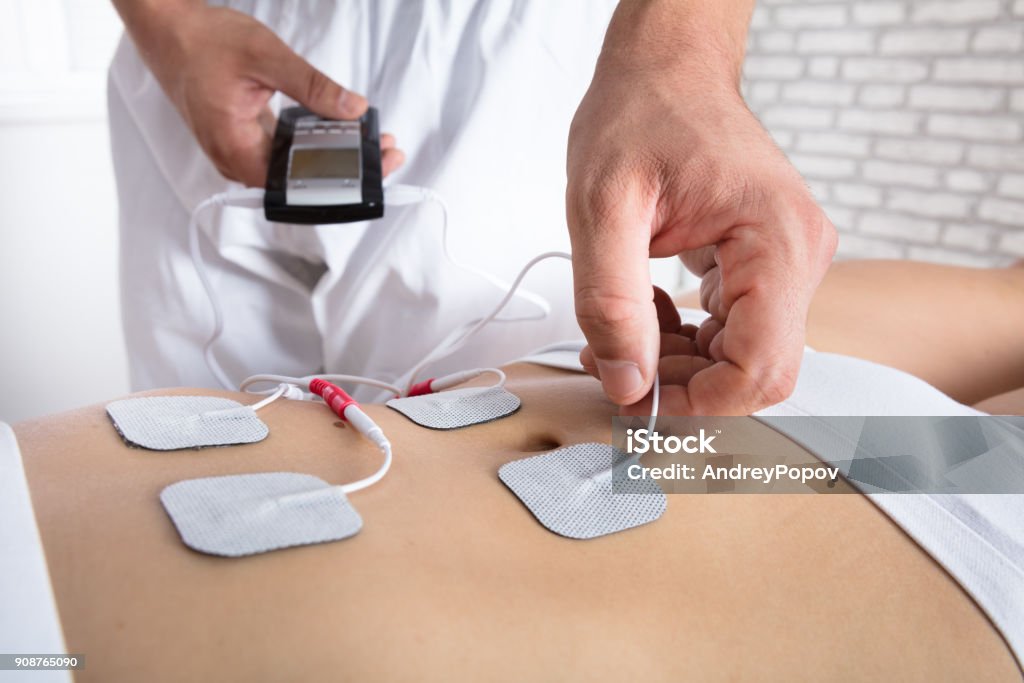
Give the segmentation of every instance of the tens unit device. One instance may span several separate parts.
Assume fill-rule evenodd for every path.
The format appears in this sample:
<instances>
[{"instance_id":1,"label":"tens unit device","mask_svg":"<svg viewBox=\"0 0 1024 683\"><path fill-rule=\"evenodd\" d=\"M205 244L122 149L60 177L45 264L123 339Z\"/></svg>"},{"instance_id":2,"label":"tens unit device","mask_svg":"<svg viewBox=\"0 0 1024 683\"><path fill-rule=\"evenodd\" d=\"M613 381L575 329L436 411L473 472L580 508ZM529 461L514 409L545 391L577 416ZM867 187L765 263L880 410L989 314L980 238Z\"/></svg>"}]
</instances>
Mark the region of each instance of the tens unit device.
<instances>
[{"instance_id":1,"label":"tens unit device","mask_svg":"<svg viewBox=\"0 0 1024 683\"><path fill-rule=\"evenodd\" d=\"M377 109L371 107L359 120L347 121L324 119L302 107L290 107L281 112L273 141L264 200L264 212L267 220L281 223L322 224L352 222L382 217L384 209Z\"/></svg>"}]
</instances>

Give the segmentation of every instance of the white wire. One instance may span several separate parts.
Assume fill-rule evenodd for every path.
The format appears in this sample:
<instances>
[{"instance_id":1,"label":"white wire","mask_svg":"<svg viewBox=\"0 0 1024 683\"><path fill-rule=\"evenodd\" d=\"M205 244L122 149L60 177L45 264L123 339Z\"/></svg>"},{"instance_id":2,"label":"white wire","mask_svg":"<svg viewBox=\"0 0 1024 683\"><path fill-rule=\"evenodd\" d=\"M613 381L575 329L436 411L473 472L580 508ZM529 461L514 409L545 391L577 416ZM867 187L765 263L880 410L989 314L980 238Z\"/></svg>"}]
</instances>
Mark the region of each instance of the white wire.
<instances>
[{"instance_id":1,"label":"white wire","mask_svg":"<svg viewBox=\"0 0 1024 683\"><path fill-rule=\"evenodd\" d=\"M308 390L308 382L310 378L306 378L292 377L274 374L257 374L246 378L239 386L239 391L247 391L251 385L264 382L273 383L291 383ZM253 394L259 392L249 392Z\"/></svg>"},{"instance_id":2,"label":"white wire","mask_svg":"<svg viewBox=\"0 0 1024 683\"><path fill-rule=\"evenodd\" d=\"M481 374L490 373L497 376L498 380L491 388L503 388L507 380L507 376L505 372L498 368L495 368L481 368Z\"/></svg>"},{"instance_id":3,"label":"white wire","mask_svg":"<svg viewBox=\"0 0 1024 683\"><path fill-rule=\"evenodd\" d=\"M470 331L484 318L476 318L465 323L459 327L453 330L447 335L414 367L413 374L407 386L410 387L415 383L416 378L426 365L435 360L433 355L450 348L454 350L459 348L468 340ZM500 322L514 322L516 320L508 319L502 319ZM499 322L497 319L491 322Z\"/></svg>"},{"instance_id":4,"label":"white wire","mask_svg":"<svg viewBox=\"0 0 1024 683\"><path fill-rule=\"evenodd\" d=\"M653 386L651 413L647 427L647 431L649 435L654 432L660 406L660 375L656 373ZM640 462L641 458L641 453L633 453L626 459L594 477L596 479L606 479L612 477L616 469L620 471L627 468L632 465Z\"/></svg>"},{"instance_id":5,"label":"white wire","mask_svg":"<svg viewBox=\"0 0 1024 683\"><path fill-rule=\"evenodd\" d=\"M454 353L483 328L493 322L519 322L544 319L550 312L550 306L546 300L531 292L519 288L525 276L537 263L550 258L563 258L571 261L571 256L563 252L546 252L530 260L521 270L510 285L487 272L458 261L451 252L449 241L449 209L442 197L430 189L398 185L393 189L410 191L436 203L442 211L442 245L445 256L453 265L485 279L506 292L494 310L483 318L470 321L452 332L414 367L405 392L395 385L370 378L352 375L320 374L297 378L275 375L258 375L247 378L240 388L244 390L250 385L259 381L302 384L308 388L308 381L316 377L338 382L349 382L371 386L399 395L406 393L424 367ZM205 362L217 381L226 389L234 389L234 385L215 357L214 346L223 332L224 324L223 310L208 276L201 252L199 236L199 217L208 207L230 205L256 208L263 199L263 189L244 189L212 195L198 204L191 214L188 229L189 248L194 268L211 307L213 318L212 330L203 348ZM534 315L504 318L498 316L515 295L536 306L539 312ZM504 385L504 372L500 374L497 386Z\"/></svg>"},{"instance_id":6,"label":"white wire","mask_svg":"<svg viewBox=\"0 0 1024 683\"><path fill-rule=\"evenodd\" d=\"M459 268L483 278L507 293L494 311L484 318L472 320L451 332L410 371L405 394L410 389L425 366L449 355L464 345L467 340L490 322L519 322L541 320L550 315L550 304L542 297L526 290L517 291L524 275L538 262L555 255L570 259L569 255L559 252L547 252L528 263L513 282L509 284L487 272L457 260L451 251L449 237L449 210L447 204L439 194L427 188L397 184L387 188L386 198L394 198L396 205L405 205L427 200L435 202L442 212L441 238L443 253L449 262ZM498 313L508 304L513 296L518 296L539 308L538 314L506 318L499 317Z\"/></svg>"},{"instance_id":7,"label":"white wire","mask_svg":"<svg viewBox=\"0 0 1024 683\"><path fill-rule=\"evenodd\" d=\"M288 385L283 383L279 385L278 389L265 398L256 403L251 405L250 407L253 411L257 411L282 397L288 390Z\"/></svg>"},{"instance_id":8,"label":"white wire","mask_svg":"<svg viewBox=\"0 0 1024 683\"><path fill-rule=\"evenodd\" d=\"M317 374L300 377L294 377L272 374L258 374L246 378L239 386L239 390L246 392L251 385L265 382L270 383L287 383L296 385L308 392L309 381L319 378L334 382L346 382L366 385L382 389L398 395L402 393L400 388L394 385L374 379L360 376L336 374Z\"/></svg>"},{"instance_id":9,"label":"white wire","mask_svg":"<svg viewBox=\"0 0 1024 683\"><path fill-rule=\"evenodd\" d=\"M212 346L219 337L223 329L223 315L220 306L206 272L205 266L202 260L199 241L199 215L210 206L219 205L223 198L223 193L218 193L200 202L192 212L188 228L188 235L189 247L194 268L211 306L213 317L213 328L204 346L203 353L207 365L219 383L226 389L234 389L230 381L212 353Z\"/></svg>"},{"instance_id":10,"label":"white wire","mask_svg":"<svg viewBox=\"0 0 1024 683\"><path fill-rule=\"evenodd\" d=\"M480 277L490 282L500 289L506 291L513 286L488 272L457 260L451 250L449 236L449 209L447 204L439 194L427 188L418 188L423 192L427 199L438 205L442 213L442 246L443 252L448 261L455 266ZM550 304L545 298L527 290L522 290L518 296L534 305L540 310L540 314L535 316L523 316L511 318L499 318L494 321L507 322L514 322L545 319L550 313Z\"/></svg>"},{"instance_id":11,"label":"white wire","mask_svg":"<svg viewBox=\"0 0 1024 683\"><path fill-rule=\"evenodd\" d=\"M333 487L342 491L343 493L348 494L367 488L380 481L387 473L391 466L393 458L390 443L386 441L379 445L379 450L384 454L384 459L378 470L371 475L367 477L348 484L337 485ZM295 501L300 502L314 492L303 492L305 493L293 494L281 497L277 499L278 503Z\"/></svg>"},{"instance_id":12,"label":"white wire","mask_svg":"<svg viewBox=\"0 0 1024 683\"><path fill-rule=\"evenodd\" d=\"M498 368L490 367L465 371L430 380L430 388L434 392L447 390L473 380L485 374L492 374L497 378L497 382L484 389L500 388L505 385L507 378L505 372ZM408 392L402 396L409 396Z\"/></svg>"},{"instance_id":13,"label":"white wire","mask_svg":"<svg viewBox=\"0 0 1024 683\"><path fill-rule=\"evenodd\" d=\"M530 262L511 285L487 272L457 260L451 252L449 240L449 208L441 196L426 188L398 185L393 189L417 192L426 199L437 204L442 214L442 246L445 257L454 265L487 280L507 293L493 313L484 318L471 321L454 331L414 368L417 375L427 363L449 356L488 323L495 322L520 322L545 319L550 312L550 306L545 299L527 290L517 291L525 272L538 262L554 255L570 256L554 252L541 255ZM234 389L235 385L227 375L214 354L214 346L222 334L224 327L223 310L208 275L201 251L199 217L210 206L236 205L257 208L265 193L259 189L245 189L214 194L199 203L192 212L188 228L189 249L195 271L210 305L213 319L212 329L203 347L204 360L217 381L226 389ZM514 294L538 307L538 314L506 318L497 316ZM376 387L399 395L403 393L397 386L370 378L347 375L314 375L304 379L311 379L316 376L333 381L352 382ZM280 376L266 376L269 381L295 382L295 378L284 378Z\"/></svg>"},{"instance_id":14,"label":"white wire","mask_svg":"<svg viewBox=\"0 0 1024 683\"><path fill-rule=\"evenodd\" d=\"M509 287L505 294L491 313L476 322L468 331L446 347L442 345L436 348L415 365L410 372L407 389L415 383L417 377L427 365L447 357L459 349L470 338L491 322L495 320L501 311L515 295L518 288L529 271L536 265L545 260L553 258L561 258L571 261L571 254L553 251L543 253L531 259L520 271Z\"/></svg>"},{"instance_id":15,"label":"white wire","mask_svg":"<svg viewBox=\"0 0 1024 683\"><path fill-rule=\"evenodd\" d=\"M402 394L401 388L396 385L388 383L383 381L365 377L341 374L319 374L306 378L311 380L316 377L337 383L340 382L347 382L365 385L375 387L390 392L397 396Z\"/></svg>"},{"instance_id":16,"label":"white wire","mask_svg":"<svg viewBox=\"0 0 1024 683\"><path fill-rule=\"evenodd\" d=\"M538 315L506 318L498 316L516 294L524 278L535 265L550 258L561 258L571 261L571 255L564 252L546 252L533 258L525 264L510 285L487 272L459 262L451 252L448 239L449 210L443 199L432 191L421 188L427 198L438 204L442 212L442 245L445 256L454 265L485 279L506 292L491 313L484 317L467 323L450 334L412 369L406 391L388 383L370 378L350 375L320 374L298 378L269 374L251 376L241 383L240 389L245 390L253 384L261 382L280 382L279 387L268 396L250 407L255 411L263 408L287 393L289 384L295 384L308 389L309 381L317 377L331 381L356 383L376 387L400 395L408 391L423 368L454 353L483 328L493 322L520 322L544 319L550 312L550 304L541 297L526 290L517 293L519 297L535 305L540 310ZM219 383L228 390L235 387L213 354L213 347L223 332L223 312L208 276L202 257L199 240L199 215L211 206L228 204L237 200L242 206L252 206L251 202L262 198L263 190L244 190L216 194L200 202L191 213L188 229L189 249L196 273L210 304L213 316L212 330L203 348L203 355L208 367ZM339 487L346 494L364 489L380 481L390 469L393 459L390 443L385 438L378 446L384 455L384 460L376 472L368 477ZM655 376L652 414L648 429L653 431L659 405L659 377ZM484 368L482 372L491 372L499 378L496 386L503 386L506 380L505 373L498 368Z\"/></svg>"},{"instance_id":17,"label":"white wire","mask_svg":"<svg viewBox=\"0 0 1024 683\"><path fill-rule=\"evenodd\" d=\"M300 378L271 374L262 374L248 377L240 384L240 390L246 391L250 385L265 382L280 382L278 389L272 394L251 407L255 411L276 400L286 393L289 385L295 385L308 390L310 381L316 378L325 379L329 381L341 381L356 382L386 388L396 394L401 393L398 388L373 379L346 375L312 375ZM347 494L366 488L380 481L389 471L393 459L391 446L378 426L375 431L380 435L379 439L370 437L372 443L375 443L384 455L384 461L375 473L363 479L337 487Z\"/></svg>"},{"instance_id":18,"label":"white wire","mask_svg":"<svg viewBox=\"0 0 1024 683\"><path fill-rule=\"evenodd\" d=\"M659 373L656 372L653 385L651 413L647 429L650 434L654 432L660 406L660 380Z\"/></svg>"},{"instance_id":19,"label":"white wire","mask_svg":"<svg viewBox=\"0 0 1024 683\"><path fill-rule=\"evenodd\" d=\"M451 252L448 236L449 209L442 197L429 189L398 185L394 189L414 192L437 204L442 212L442 245L445 256L453 265L485 279L507 292L496 308L486 317L470 321L451 333L413 368L406 391L415 383L415 379L425 366L450 355L460 348L474 335L491 322L520 322L545 319L550 312L550 306L544 298L526 290L518 291L524 277L534 265L548 258L559 257L571 260L570 256L562 252L547 252L536 257L527 263L510 285L485 271L458 261ZM213 322L211 332L203 348L204 360L217 381L226 389L235 389L234 385L214 355L214 346L223 333L224 323L223 311L208 275L201 253L199 219L202 212L212 206L236 205L256 208L263 197L263 189L245 189L215 194L205 199L196 206L191 215L188 230L189 249L194 268L211 307ZM307 381L317 376L333 381L350 382L372 386L400 395L404 393L394 385L370 378L348 375L312 375L301 379ZM514 295L535 305L539 312L534 315L504 318L498 316ZM275 375L261 375L267 381L295 383L299 379ZM243 389L255 381L250 377L243 385Z\"/></svg>"},{"instance_id":20,"label":"white wire","mask_svg":"<svg viewBox=\"0 0 1024 683\"><path fill-rule=\"evenodd\" d=\"M290 384L308 389L310 380L318 378L336 382L340 381L360 383L383 388L400 395L399 388L373 379L355 376L319 374L298 378L272 374L262 374L248 377L240 384L240 390L245 391L251 385L263 382L280 382L278 389L257 403L250 406L255 412L283 396L288 390ZM390 469L393 459L391 445L379 430L380 440L373 440L384 455L384 461L375 473L363 479L337 487L347 494L366 488L380 481ZM505 379L503 371L495 369L502 383Z\"/></svg>"},{"instance_id":21,"label":"white wire","mask_svg":"<svg viewBox=\"0 0 1024 683\"><path fill-rule=\"evenodd\" d=\"M260 189L243 189L215 194L200 202L192 211L188 227L188 236L189 248L194 268L210 304L213 316L213 327L203 349L203 355L208 368L223 388L233 390L235 386L220 365L213 353L213 348L223 331L223 313L214 289L210 283L202 257L199 238L199 215L210 206L224 206L236 201L242 206L253 208L255 201L263 199L264 191Z\"/></svg>"},{"instance_id":22,"label":"white wire","mask_svg":"<svg viewBox=\"0 0 1024 683\"><path fill-rule=\"evenodd\" d=\"M390 443L386 442L378 446L384 455L384 460L379 469L373 474L363 479L347 484L341 485L339 488L347 494L364 489L378 482L386 475L390 468L392 463L392 451Z\"/></svg>"}]
</instances>

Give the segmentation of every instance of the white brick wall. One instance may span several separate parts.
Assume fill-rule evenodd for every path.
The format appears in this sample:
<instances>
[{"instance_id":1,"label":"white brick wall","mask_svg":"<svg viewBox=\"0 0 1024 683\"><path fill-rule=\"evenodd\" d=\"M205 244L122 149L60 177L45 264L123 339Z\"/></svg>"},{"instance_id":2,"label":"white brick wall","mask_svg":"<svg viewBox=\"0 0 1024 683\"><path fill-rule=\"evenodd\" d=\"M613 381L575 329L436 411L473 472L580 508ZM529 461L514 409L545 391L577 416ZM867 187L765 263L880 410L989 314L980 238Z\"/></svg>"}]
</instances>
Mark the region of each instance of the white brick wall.
<instances>
[{"instance_id":1,"label":"white brick wall","mask_svg":"<svg viewBox=\"0 0 1024 683\"><path fill-rule=\"evenodd\" d=\"M749 104L807 180L809 186L841 232L840 257L912 258L977 266L1003 263L1024 256L1024 0L760 0L752 24L744 92Z\"/></svg>"}]
</instances>

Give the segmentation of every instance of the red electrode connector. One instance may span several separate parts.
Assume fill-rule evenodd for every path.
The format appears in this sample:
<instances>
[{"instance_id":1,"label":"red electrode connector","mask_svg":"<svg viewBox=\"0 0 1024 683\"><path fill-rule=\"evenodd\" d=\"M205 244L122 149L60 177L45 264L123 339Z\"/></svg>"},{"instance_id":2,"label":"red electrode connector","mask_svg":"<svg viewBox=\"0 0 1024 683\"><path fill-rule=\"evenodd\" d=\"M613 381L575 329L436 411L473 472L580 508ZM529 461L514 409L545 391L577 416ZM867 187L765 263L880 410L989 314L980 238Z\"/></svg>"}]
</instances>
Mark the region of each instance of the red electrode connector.
<instances>
[{"instance_id":1,"label":"red electrode connector","mask_svg":"<svg viewBox=\"0 0 1024 683\"><path fill-rule=\"evenodd\" d=\"M455 373L440 377L436 377L413 384L405 395L411 397L432 394L458 385L475 378L486 372L498 373L502 383L504 380L504 375L500 370L487 368L485 369L474 369Z\"/></svg>"},{"instance_id":2,"label":"red electrode connector","mask_svg":"<svg viewBox=\"0 0 1024 683\"><path fill-rule=\"evenodd\" d=\"M325 402L336 415L345 420L349 419L345 415L345 408L353 405L358 407L358 403L341 388L334 384L319 378L315 378L309 382L309 388L311 392L323 398Z\"/></svg>"},{"instance_id":3,"label":"red electrode connector","mask_svg":"<svg viewBox=\"0 0 1024 683\"><path fill-rule=\"evenodd\" d=\"M417 383L412 386L406 394L410 397L424 395L434 393L434 390L431 385L435 378L431 378Z\"/></svg>"}]
</instances>

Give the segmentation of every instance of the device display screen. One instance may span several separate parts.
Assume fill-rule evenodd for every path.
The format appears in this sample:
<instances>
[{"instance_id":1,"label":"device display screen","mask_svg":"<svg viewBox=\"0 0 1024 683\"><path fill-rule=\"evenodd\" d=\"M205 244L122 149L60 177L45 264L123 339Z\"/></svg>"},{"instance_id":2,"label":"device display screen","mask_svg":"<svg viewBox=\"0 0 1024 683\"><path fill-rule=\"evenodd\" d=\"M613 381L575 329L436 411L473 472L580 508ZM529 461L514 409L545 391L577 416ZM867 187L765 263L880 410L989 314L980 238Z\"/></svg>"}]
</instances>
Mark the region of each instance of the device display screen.
<instances>
[{"instance_id":1,"label":"device display screen","mask_svg":"<svg viewBox=\"0 0 1024 683\"><path fill-rule=\"evenodd\" d=\"M360 178L360 150L353 148L316 148L314 149L292 149L289 177L293 179L335 178Z\"/></svg>"}]
</instances>

